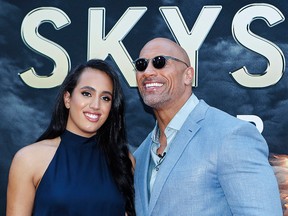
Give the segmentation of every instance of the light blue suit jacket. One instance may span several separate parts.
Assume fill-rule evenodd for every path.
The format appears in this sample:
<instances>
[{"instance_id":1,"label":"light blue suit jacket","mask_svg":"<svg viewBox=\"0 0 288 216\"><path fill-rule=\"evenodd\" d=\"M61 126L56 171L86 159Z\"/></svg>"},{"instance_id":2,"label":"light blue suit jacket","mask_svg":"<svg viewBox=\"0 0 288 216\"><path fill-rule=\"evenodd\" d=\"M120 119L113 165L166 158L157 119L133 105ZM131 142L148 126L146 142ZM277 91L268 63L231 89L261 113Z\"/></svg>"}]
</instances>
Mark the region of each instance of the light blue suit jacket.
<instances>
[{"instance_id":1,"label":"light blue suit jacket","mask_svg":"<svg viewBox=\"0 0 288 216\"><path fill-rule=\"evenodd\" d=\"M158 172L149 201L148 198L148 171L150 158L151 132L134 153L136 159L135 178L135 203L137 216L148 216L152 215L159 216L226 216L230 215L257 216L281 216L282 212L279 192L277 182L273 171L268 161L268 147L264 139L253 124L238 119L208 105L201 99L199 103L193 110L176 136Z\"/></svg>"}]
</instances>

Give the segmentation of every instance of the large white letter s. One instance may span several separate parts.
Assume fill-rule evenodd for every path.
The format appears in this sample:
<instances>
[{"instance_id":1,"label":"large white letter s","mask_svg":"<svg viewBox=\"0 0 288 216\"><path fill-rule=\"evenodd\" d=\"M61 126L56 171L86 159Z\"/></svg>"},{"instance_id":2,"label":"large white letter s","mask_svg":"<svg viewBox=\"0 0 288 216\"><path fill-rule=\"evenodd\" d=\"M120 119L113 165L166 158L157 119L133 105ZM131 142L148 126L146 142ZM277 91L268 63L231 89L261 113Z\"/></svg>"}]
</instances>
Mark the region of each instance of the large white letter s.
<instances>
[{"instance_id":1,"label":"large white letter s","mask_svg":"<svg viewBox=\"0 0 288 216\"><path fill-rule=\"evenodd\" d=\"M22 39L27 47L36 52L51 59L54 63L54 68L52 72L47 76L38 76L33 67L28 70L21 73L19 75L26 84L31 87L36 88L50 88L55 87L61 84L65 78L67 74L70 69L70 59L67 53L64 48L53 42L45 38L39 34L38 29L40 25L46 22L53 24L54 28L58 30L70 24L71 22L68 16L61 10L57 8L51 7L40 7L29 12L24 19L22 23L21 30L21 35Z\"/></svg>"},{"instance_id":2,"label":"large white letter s","mask_svg":"<svg viewBox=\"0 0 288 216\"><path fill-rule=\"evenodd\" d=\"M285 67L285 61L284 56L281 50L273 43L251 32L250 27L251 22L256 19L261 19L265 21L270 28L284 21L284 17L282 13L275 7L269 4L260 3L254 4L250 4L240 9L235 16L232 23L232 33L235 40L245 47L262 55L267 58L268 62L266 71L253 75L249 73L245 66L238 70L230 73L232 76L240 85L251 88L258 88L267 87L273 85L279 81L283 75Z\"/></svg>"}]
</instances>

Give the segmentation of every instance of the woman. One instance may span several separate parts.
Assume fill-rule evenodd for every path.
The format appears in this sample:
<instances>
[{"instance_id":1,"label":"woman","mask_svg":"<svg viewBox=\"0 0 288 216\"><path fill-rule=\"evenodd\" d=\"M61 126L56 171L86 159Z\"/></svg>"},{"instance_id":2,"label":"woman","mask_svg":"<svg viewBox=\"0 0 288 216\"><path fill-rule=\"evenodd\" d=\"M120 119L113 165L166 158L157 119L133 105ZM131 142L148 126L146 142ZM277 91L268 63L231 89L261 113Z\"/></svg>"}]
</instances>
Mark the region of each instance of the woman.
<instances>
[{"instance_id":1,"label":"woman","mask_svg":"<svg viewBox=\"0 0 288 216\"><path fill-rule=\"evenodd\" d=\"M10 167L7 200L7 216L46 215L119 215L135 215L134 204L133 173L133 158L128 151L124 121L124 111L122 90L117 76L109 66L103 60L89 60L87 63L80 65L66 77L61 87L49 127L34 144L28 145L17 152Z\"/></svg>"}]
</instances>

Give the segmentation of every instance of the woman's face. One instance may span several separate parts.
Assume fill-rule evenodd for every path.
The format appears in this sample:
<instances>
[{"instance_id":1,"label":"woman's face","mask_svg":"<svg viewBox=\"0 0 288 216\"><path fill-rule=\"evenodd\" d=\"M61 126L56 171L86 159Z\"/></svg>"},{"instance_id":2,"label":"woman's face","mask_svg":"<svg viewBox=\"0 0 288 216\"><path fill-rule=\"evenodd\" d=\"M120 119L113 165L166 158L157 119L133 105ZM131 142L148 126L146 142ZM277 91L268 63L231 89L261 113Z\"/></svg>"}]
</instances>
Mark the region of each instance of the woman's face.
<instances>
[{"instance_id":1,"label":"woman's face","mask_svg":"<svg viewBox=\"0 0 288 216\"><path fill-rule=\"evenodd\" d=\"M86 137L90 137L96 134L98 129L102 126L108 117L110 112L112 103L113 95L113 86L112 81L109 76L105 73L99 70L91 68L86 68L82 73L79 78L78 83L72 93L66 92L64 95L64 102L66 107L69 111L68 119L66 129L78 135Z\"/></svg>"}]
</instances>

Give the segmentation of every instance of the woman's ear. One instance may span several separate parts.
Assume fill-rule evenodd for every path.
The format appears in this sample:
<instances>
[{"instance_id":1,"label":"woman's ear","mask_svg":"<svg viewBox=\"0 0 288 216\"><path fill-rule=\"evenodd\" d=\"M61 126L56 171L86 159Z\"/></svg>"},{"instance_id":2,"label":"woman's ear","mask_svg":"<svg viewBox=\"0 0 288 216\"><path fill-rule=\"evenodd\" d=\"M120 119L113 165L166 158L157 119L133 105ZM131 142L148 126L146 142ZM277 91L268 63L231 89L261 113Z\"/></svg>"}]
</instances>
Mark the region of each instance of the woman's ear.
<instances>
[{"instance_id":1,"label":"woman's ear","mask_svg":"<svg viewBox=\"0 0 288 216\"><path fill-rule=\"evenodd\" d=\"M188 85L192 85L194 75L194 71L193 66L192 68L191 66L187 68L184 73L186 74L184 74L185 76L185 84Z\"/></svg>"},{"instance_id":2,"label":"woman's ear","mask_svg":"<svg viewBox=\"0 0 288 216\"><path fill-rule=\"evenodd\" d=\"M64 94L63 98L65 106L67 109L70 109L70 94L67 90Z\"/></svg>"}]
</instances>

